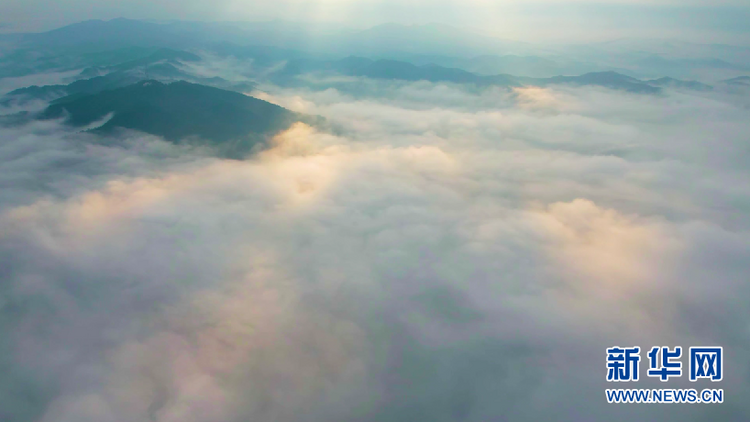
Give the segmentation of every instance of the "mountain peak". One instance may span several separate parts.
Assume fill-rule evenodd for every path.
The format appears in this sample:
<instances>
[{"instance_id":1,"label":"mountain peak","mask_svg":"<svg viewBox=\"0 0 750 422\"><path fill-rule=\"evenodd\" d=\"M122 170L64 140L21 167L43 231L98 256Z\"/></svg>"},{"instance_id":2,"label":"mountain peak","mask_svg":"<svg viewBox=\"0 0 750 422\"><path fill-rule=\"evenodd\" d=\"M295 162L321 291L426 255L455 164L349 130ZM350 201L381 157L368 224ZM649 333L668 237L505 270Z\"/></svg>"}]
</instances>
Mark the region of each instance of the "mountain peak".
<instances>
[{"instance_id":1,"label":"mountain peak","mask_svg":"<svg viewBox=\"0 0 750 422\"><path fill-rule=\"evenodd\" d=\"M267 136L287 128L296 121L305 120L303 116L262 100L232 91L181 81L166 84L155 80L144 80L132 85L91 95L64 98L51 105L40 115L40 119L66 118L66 124L78 127L87 126L113 113L113 117L94 131L106 134L118 128L131 129L163 137L169 141L178 142L195 137L208 141L217 146L229 142L234 149L239 148L246 152Z\"/></svg>"},{"instance_id":2,"label":"mountain peak","mask_svg":"<svg viewBox=\"0 0 750 422\"><path fill-rule=\"evenodd\" d=\"M722 81L721 82L725 84L732 85L750 86L750 76L740 76L738 77Z\"/></svg>"},{"instance_id":3,"label":"mountain peak","mask_svg":"<svg viewBox=\"0 0 750 422\"><path fill-rule=\"evenodd\" d=\"M134 86L144 87L153 87L151 86L157 87L161 87L167 85L157 80L145 80L135 84ZM174 82L175 84L180 82L184 82L185 81L181 81L177 82Z\"/></svg>"}]
</instances>

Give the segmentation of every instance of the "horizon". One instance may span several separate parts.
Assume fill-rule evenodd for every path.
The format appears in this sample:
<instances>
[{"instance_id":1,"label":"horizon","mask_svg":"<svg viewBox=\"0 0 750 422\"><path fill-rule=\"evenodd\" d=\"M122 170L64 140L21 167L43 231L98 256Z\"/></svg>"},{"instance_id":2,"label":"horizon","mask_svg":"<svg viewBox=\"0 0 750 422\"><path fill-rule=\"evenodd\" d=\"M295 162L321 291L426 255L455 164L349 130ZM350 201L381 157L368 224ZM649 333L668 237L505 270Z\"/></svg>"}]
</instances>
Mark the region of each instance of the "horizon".
<instances>
[{"instance_id":1,"label":"horizon","mask_svg":"<svg viewBox=\"0 0 750 422\"><path fill-rule=\"evenodd\" d=\"M544 45L603 44L628 41L649 42L670 42L692 44L708 46L715 45L724 45L738 47L750 47L750 44L746 45L726 43L691 41L678 38L655 38L632 36L626 36L608 39L591 41L527 41L520 39L502 38L486 32L478 28L466 27L439 22L412 23L385 22L359 27L349 26L336 22L316 22L309 25L324 25L333 24L340 25L339 30L365 31L381 27L394 26L409 28L416 28L434 26L442 26L460 30L471 33L493 37L499 40ZM176 19L142 19L122 17L116 17L107 19L95 18L32 31L12 31L4 32L0 29L0 34L36 34L48 32L88 22L107 22L120 20L144 22L158 24L183 23L216 24L263 24L276 23L298 25L307 23L302 21L285 20L281 18L254 21L250 20L241 21L225 20L208 21L204 20ZM11 28L9 24L4 25L0 22L0 28Z\"/></svg>"},{"instance_id":2,"label":"horizon","mask_svg":"<svg viewBox=\"0 0 750 422\"><path fill-rule=\"evenodd\" d=\"M0 5L0 15L4 17L0 27L0 33L44 32L88 20L111 20L119 18L157 22L176 21L210 23L264 23L277 21L317 26L334 25L362 30L392 23L406 26L417 25L442 24L499 38L523 42L563 44L606 42L622 39L653 39L743 46L750 46L750 30L745 23L750 20L750 5L740 1L718 3L698 0L686 4L664 1L655 4L621 1L541 0L527 4L514 0L495 4L478 0L461 5L453 0L445 0L430 7L419 3L386 6L377 1L323 0L313 1L289 0L260 8L256 14L253 7L242 9L241 2L227 3L207 13L201 2L187 4L177 15L167 16L169 7L159 11L143 4L140 12L123 13L104 2L87 11L78 10L77 5L88 0L77 0L56 18L41 18L28 12L40 0L23 7L17 2Z\"/></svg>"}]
</instances>

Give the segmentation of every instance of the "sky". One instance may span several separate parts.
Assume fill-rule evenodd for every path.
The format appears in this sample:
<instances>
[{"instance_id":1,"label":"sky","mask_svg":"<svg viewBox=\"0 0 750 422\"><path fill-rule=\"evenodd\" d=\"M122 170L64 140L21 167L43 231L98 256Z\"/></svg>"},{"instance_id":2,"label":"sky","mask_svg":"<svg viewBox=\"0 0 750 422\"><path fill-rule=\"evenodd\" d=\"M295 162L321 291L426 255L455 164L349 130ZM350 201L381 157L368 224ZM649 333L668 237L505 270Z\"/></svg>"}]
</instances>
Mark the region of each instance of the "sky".
<instances>
[{"instance_id":1,"label":"sky","mask_svg":"<svg viewBox=\"0 0 750 422\"><path fill-rule=\"evenodd\" d=\"M174 19L210 21L264 21L278 19L292 21L342 25L353 28L364 28L388 22L407 24L443 23L471 29L514 40L541 42L584 42L603 41L627 37L679 39L683 40L748 45L750 41L747 23L750 19L750 4L743 0L733 0L717 2L701 0L683 2L667 0L651 1L580 1L547 0L527 1L514 0L502 1L476 0L467 1L447 0L428 1L364 0L289 0L273 1L221 0L208 2L203 0L176 1L172 0L145 1L141 0L116 1L72 0L61 2L46 0L10 0L0 4L0 15L7 26L2 31L40 31L88 19L110 19L120 17L139 19Z\"/></svg>"}]
</instances>

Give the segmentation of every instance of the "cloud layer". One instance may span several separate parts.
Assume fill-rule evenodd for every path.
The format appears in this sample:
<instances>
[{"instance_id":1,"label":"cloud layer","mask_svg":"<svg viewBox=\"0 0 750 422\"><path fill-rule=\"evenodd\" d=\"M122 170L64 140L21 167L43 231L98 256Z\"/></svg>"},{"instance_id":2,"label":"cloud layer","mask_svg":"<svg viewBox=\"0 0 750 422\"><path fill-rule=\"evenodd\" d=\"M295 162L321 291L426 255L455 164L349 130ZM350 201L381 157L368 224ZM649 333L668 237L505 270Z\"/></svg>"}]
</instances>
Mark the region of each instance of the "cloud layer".
<instances>
[{"instance_id":1,"label":"cloud layer","mask_svg":"<svg viewBox=\"0 0 750 422\"><path fill-rule=\"evenodd\" d=\"M380 96L352 96L337 90L315 91L266 88L258 96L296 110L325 116L333 126L330 134L300 124L277 136L269 149L240 161L215 160L207 151L173 146L155 138L132 134L109 146L77 133L65 133L54 123L2 130L0 176L3 182L0 224L1 315L0 367L14 368L0 379L0 408L9 419L48 422L310 420L415 421L745 420L750 409L742 399L748 394L747 276L750 253L746 133L750 133L748 109L728 95L670 92L662 96L643 96L596 89L540 89L468 91L452 86L419 83L379 89ZM724 406L614 406L605 404L604 348L616 345L723 345L726 352ZM669 386L710 387L677 382Z\"/></svg>"}]
</instances>

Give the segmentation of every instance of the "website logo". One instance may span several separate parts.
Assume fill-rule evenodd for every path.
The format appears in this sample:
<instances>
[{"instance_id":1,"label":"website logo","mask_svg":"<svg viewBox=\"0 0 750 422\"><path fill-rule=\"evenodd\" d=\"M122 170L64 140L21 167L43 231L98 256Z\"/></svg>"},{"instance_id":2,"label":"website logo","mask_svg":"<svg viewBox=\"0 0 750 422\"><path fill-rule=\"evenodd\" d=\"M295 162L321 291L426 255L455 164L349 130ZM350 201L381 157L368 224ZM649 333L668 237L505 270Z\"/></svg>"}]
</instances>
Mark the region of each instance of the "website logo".
<instances>
[{"instance_id":1,"label":"website logo","mask_svg":"<svg viewBox=\"0 0 750 422\"><path fill-rule=\"evenodd\" d=\"M699 379L709 379L714 382L723 380L723 361L722 357L723 351L723 347L690 347L690 381L696 382Z\"/></svg>"},{"instance_id":2,"label":"website logo","mask_svg":"<svg viewBox=\"0 0 750 422\"><path fill-rule=\"evenodd\" d=\"M639 373L640 351L640 347L614 347L607 349L607 366L608 370L607 381L612 382L623 382L638 381Z\"/></svg>"},{"instance_id":3,"label":"website logo","mask_svg":"<svg viewBox=\"0 0 750 422\"><path fill-rule=\"evenodd\" d=\"M665 388L661 389L605 389L608 403L724 403L724 389L703 389L705 390ZM637 346L628 347L614 346L606 350L607 382L638 382L641 362L641 348ZM690 347L688 363L689 381L694 382L700 379L708 379L715 383L723 380L723 347L713 347ZM647 377L657 378L663 383L683 376L683 348L679 346L672 348L668 346L654 346L646 354L648 364Z\"/></svg>"}]
</instances>

